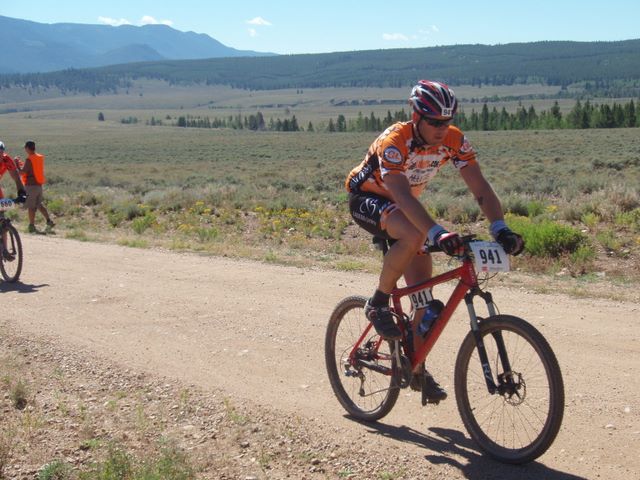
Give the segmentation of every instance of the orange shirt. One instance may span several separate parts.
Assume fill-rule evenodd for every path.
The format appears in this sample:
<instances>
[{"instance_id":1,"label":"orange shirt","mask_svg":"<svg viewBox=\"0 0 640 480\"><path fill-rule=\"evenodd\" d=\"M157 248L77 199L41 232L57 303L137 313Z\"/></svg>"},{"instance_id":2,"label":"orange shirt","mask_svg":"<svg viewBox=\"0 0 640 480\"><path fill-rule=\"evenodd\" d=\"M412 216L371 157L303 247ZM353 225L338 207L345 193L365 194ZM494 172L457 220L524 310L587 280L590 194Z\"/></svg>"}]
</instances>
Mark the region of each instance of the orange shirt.
<instances>
[{"instance_id":1,"label":"orange shirt","mask_svg":"<svg viewBox=\"0 0 640 480\"><path fill-rule=\"evenodd\" d=\"M433 146L427 145L422 145L414 139L412 122L401 122L388 127L371 145L363 161L349 173L345 183L347 190L351 192L370 192L392 199L384 183L385 175L398 174L405 175L411 187L412 194L417 198L442 166L450 160L456 169L461 169L468 165L477 163L475 151L461 131L456 127L450 126L442 144Z\"/></svg>"},{"instance_id":2,"label":"orange shirt","mask_svg":"<svg viewBox=\"0 0 640 480\"><path fill-rule=\"evenodd\" d=\"M46 180L44 174L44 164L45 156L37 153L29 154L29 156L23 168L23 173L21 174L23 185L43 185Z\"/></svg>"},{"instance_id":3,"label":"orange shirt","mask_svg":"<svg viewBox=\"0 0 640 480\"><path fill-rule=\"evenodd\" d=\"M2 153L0 156L0 178L8 171L16 171L16 166L14 161L7 153ZM0 198L4 198L3 192L0 186Z\"/></svg>"}]
</instances>

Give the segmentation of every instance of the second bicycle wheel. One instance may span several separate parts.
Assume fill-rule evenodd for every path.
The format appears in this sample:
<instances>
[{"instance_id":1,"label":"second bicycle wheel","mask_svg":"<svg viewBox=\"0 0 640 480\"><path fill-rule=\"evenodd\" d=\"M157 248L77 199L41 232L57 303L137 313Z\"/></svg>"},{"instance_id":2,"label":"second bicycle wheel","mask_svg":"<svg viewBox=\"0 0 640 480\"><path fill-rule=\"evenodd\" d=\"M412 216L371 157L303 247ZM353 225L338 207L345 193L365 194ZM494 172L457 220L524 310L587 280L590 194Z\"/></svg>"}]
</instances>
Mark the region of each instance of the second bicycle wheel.
<instances>
[{"instance_id":1,"label":"second bicycle wheel","mask_svg":"<svg viewBox=\"0 0 640 480\"><path fill-rule=\"evenodd\" d=\"M564 407L564 390L561 372L555 356L544 337L532 326L520 318L507 315L497 315L480 321L480 332L487 354L493 380L498 388L492 395L488 390L474 335L471 331L465 338L458 354L455 370L455 389L458 408L465 427L481 449L499 461L515 464L527 463L542 455L554 441L562 422Z\"/></svg>"},{"instance_id":2,"label":"second bicycle wheel","mask_svg":"<svg viewBox=\"0 0 640 480\"><path fill-rule=\"evenodd\" d=\"M364 312L366 298L359 296L353 296L344 299L337 305L332 314L327 329L325 341L325 356L326 366L331 385L340 403L350 415L359 420L368 421L376 421L389 413L398 399L399 391L397 375L390 374L396 366L391 344L382 340L372 328L363 339L361 338L369 324Z\"/></svg>"},{"instance_id":3,"label":"second bicycle wheel","mask_svg":"<svg viewBox=\"0 0 640 480\"><path fill-rule=\"evenodd\" d=\"M21 241L17 230L11 225L5 224L2 229L0 238L7 240L3 245L3 252L0 252L0 272L5 281L10 282L16 282L21 274L23 261L23 253Z\"/></svg>"}]
</instances>

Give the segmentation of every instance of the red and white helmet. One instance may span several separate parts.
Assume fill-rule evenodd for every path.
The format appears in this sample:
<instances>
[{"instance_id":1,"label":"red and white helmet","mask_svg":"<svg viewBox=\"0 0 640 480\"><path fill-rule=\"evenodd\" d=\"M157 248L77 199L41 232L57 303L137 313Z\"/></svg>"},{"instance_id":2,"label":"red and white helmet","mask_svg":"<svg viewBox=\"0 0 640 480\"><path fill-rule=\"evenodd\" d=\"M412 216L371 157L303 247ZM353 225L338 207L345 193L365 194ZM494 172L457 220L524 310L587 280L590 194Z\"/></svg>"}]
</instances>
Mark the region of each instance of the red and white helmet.
<instances>
[{"instance_id":1,"label":"red and white helmet","mask_svg":"<svg viewBox=\"0 0 640 480\"><path fill-rule=\"evenodd\" d=\"M409 101L414 111L419 117L423 117L446 120L451 119L456 112L457 108L457 101L454 92L445 83L426 80L421 80L413 88L410 96Z\"/></svg>"}]
</instances>

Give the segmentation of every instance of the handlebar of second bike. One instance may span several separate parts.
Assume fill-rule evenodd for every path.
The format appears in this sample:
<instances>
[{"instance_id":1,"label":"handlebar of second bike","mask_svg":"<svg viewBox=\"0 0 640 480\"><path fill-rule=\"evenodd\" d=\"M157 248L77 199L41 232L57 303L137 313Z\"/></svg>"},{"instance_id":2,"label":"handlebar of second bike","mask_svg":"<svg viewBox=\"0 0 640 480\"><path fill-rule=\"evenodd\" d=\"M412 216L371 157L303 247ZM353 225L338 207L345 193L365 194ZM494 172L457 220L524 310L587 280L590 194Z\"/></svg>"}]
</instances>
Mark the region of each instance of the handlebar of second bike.
<instances>
[{"instance_id":1,"label":"handlebar of second bike","mask_svg":"<svg viewBox=\"0 0 640 480\"><path fill-rule=\"evenodd\" d=\"M24 203L24 199L18 197L14 199L8 198L0 198L0 212L2 212L10 210L14 208L18 205Z\"/></svg>"}]
</instances>

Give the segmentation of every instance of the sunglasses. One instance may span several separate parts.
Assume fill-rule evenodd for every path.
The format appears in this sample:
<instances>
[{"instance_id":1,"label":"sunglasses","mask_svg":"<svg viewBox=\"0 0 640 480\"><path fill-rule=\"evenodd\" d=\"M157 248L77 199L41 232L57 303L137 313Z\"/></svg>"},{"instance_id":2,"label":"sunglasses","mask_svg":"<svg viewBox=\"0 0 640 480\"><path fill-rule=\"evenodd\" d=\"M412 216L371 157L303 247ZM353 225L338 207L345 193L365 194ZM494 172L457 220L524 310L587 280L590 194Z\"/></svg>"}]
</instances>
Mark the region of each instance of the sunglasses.
<instances>
[{"instance_id":1,"label":"sunglasses","mask_svg":"<svg viewBox=\"0 0 640 480\"><path fill-rule=\"evenodd\" d=\"M423 117L427 124L433 127L438 128L451 125L452 119L446 120L439 120Z\"/></svg>"}]
</instances>

